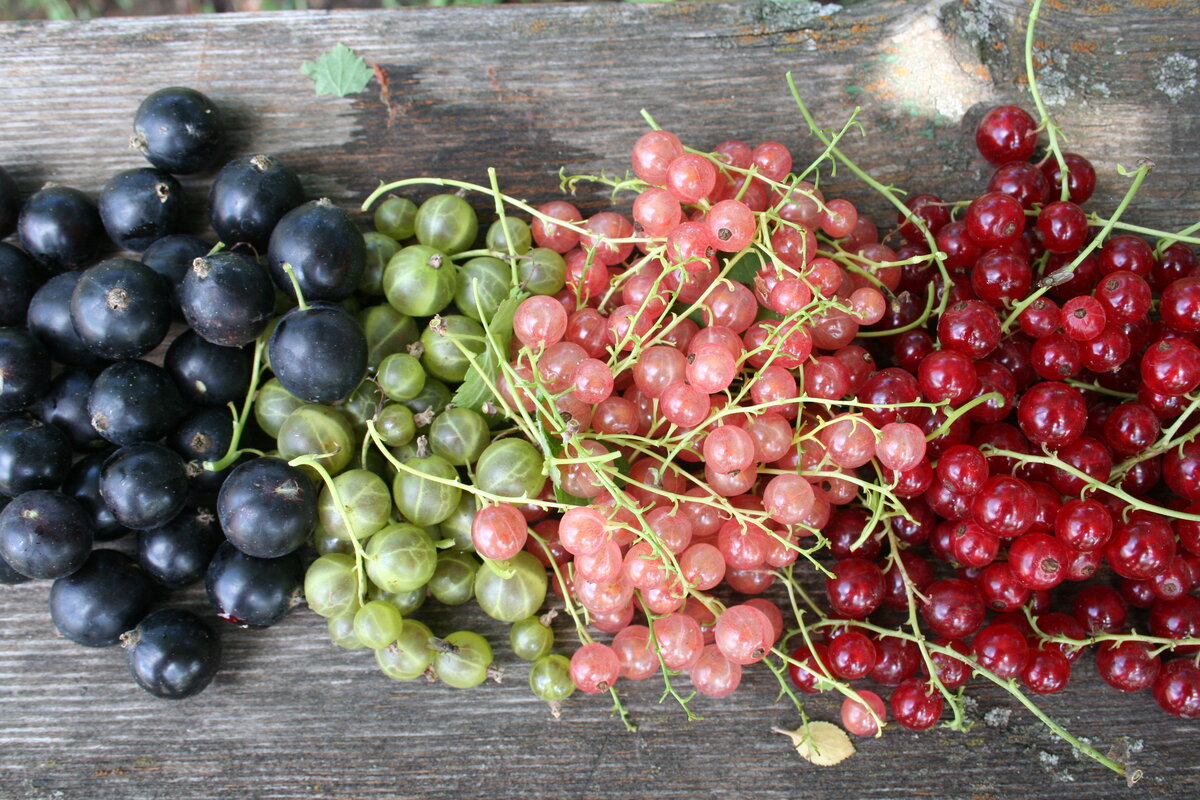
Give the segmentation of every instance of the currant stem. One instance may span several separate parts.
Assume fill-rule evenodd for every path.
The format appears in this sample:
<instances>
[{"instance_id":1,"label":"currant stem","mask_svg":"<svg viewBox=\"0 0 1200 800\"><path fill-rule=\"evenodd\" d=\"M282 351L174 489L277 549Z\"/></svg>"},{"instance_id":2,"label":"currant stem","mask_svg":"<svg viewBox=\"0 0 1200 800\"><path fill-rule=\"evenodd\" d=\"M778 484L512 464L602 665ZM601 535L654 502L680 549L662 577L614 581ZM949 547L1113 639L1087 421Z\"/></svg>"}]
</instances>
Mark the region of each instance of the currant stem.
<instances>
[{"instance_id":1,"label":"currant stem","mask_svg":"<svg viewBox=\"0 0 1200 800\"><path fill-rule=\"evenodd\" d=\"M228 450L222 458L214 462L204 462L203 467L209 471L220 471L233 464L245 451L240 449L240 440L250 417L263 370L264 335L256 338L251 370L251 379L240 414L230 402L234 420L233 435Z\"/></svg>"},{"instance_id":2,"label":"currant stem","mask_svg":"<svg viewBox=\"0 0 1200 800\"><path fill-rule=\"evenodd\" d=\"M1119 218L1128 207L1139 190L1143 181L1154 165L1150 162L1142 162L1134 173L1130 186L1111 216L1102 228L1068 265L1058 271L1071 274L1085 258L1102 243L1112 230ZM1053 284L1044 284L1023 300L1014 305L1013 309L1002 325L1002 331L1007 332L1023 311L1051 288ZM1041 1L1037 0L1035 7Z\"/></svg>"},{"instance_id":3,"label":"currant stem","mask_svg":"<svg viewBox=\"0 0 1200 800\"><path fill-rule=\"evenodd\" d=\"M1052 466L1084 481L1089 488L1102 490L1122 500L1131 506L1163 516L1190 521L1200 521L1200 515L1176 510L1168 507L1158 506L1143 501L1114 486L1099 482L1086 473L1053 456L1039 456L985 446L983 454L1009 457L1021 462L1038 463Z\"/></svg>"},{"instance_id":4,"label":"currant stem","mask_svg":"<svg viewBox=\"0 0 1200 800\"><path fill-rule=\"evenodd\" d=\"M1039 115L1039 126L1046 129L1049 141L1048 148L1056 160L1062 177L1061 195L1060 200L1065 201L1069 199L1069 170L1058 142L1058 131L1046 108L1036 81L1036 72L1034 66L1033 53L1036 23L1040 12L1042 0L1034 0L1029 15L1026 30L1024 53L1027 81L1032 100Z\"/></svg>"}]
</instances>

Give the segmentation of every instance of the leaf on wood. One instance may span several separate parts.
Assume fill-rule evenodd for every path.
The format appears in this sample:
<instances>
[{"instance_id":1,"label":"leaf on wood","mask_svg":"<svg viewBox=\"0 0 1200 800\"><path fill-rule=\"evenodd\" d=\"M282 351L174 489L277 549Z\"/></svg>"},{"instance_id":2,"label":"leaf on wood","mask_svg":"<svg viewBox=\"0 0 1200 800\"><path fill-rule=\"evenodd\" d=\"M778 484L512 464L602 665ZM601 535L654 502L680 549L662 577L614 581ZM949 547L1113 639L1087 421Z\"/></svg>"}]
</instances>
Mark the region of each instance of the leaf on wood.
<instances>
[{"instance_id":1,"label":"leaf on wood","mask_svg":"<svg viewBox=\"0 0 1200 800\"><path fill-rule=\"evenodd\" d=\"M374 75L373 71L358 54L343 44L339 43L319 57L316 62L303 62L299 71L313 79L316 95L334 95L342 97L362 91Z\"/></svg>"},{"instance_id":2,"label":"leaf on wood","mask_svg":"<svg viewBox=\"0 0 1200 800\"><path fill-rule=\"evenodd\" d=\"M802 758L818 766L832 766L840 763L855 753L855 749L848 735L839 727L831 723L822 721L808 722L807 728L802 727L793 731L776 728L772 731L789 737L797 752Z\"/></svg>"},{"instance_id":3,"label":"leaf on wood","mask_svg":"<svg viewBox=\"0 0 1200 800\"><path fill-rule=\"evenodd\" d=\"M499 404L488 384L494 385L500 373L501 358L507 361L509 343L513 335L513 322L516 310L520 303L530 295L514 288L485 325L491 335L483 352L476 357L477 369L474 365L468 370L464 381L453 396L453 405L484 413L484 405L489 402ZM493 345L493 338L499 350Z\"/></svg>"}]
</instances>

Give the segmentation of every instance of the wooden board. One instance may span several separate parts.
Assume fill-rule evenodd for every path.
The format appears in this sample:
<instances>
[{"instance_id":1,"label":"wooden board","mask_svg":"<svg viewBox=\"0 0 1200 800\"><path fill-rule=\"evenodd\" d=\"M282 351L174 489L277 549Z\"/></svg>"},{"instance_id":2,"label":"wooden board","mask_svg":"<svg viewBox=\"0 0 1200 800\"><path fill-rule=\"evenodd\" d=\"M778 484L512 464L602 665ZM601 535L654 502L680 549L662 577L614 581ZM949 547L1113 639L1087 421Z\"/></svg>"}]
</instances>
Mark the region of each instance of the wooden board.
<instances>
[{"instance_id":1,"label":"wooden board","mask_svg":"<svg viewBox=\"0 0 1200 800\"><path fill-rule=\"evenodd\" d=\"M939 0L929 3L875 2L844 8L813 3L623 4L156 18L0 26L0 161L28 192L51 180L96 192L113 172L145 163L126 147L133 112L142 96L164 85L189 85L207 92L228 112L234 151L276 153L300 172L309 192L355 206L379 181L425 174L479 181L493 165L510 193L539 201L556 196L558 172L625 171L630 145L645 128L639 109L699 147L731 137L783 140L803 161L816 155L782 77L790 69L822 124L839 127L858 104L867 136L850 136L845 149L880 180L957 199L979 191L988 171L971 147L974 123L987 107L1001 101L1025 102L1021 53L1025 3L1014 0ZM586 797L963 798L1197 797L1196 725L1162 715L1146 693L1124 697L1102 686L1091 664L1080 664L1071 690L1044 702L1049 712L1105 750L1124 741L1147 778L1133 790L1073 753L999 691L979 689L970 734L888 732L839 768L821 769L802 763L770 728L798 724L791 706L775 703L770 675L753 669L733 699L697 702L704 719L691 724L650 685L632 687L628 701L640 731L626 733L603 698L573 697L558 721L527 693L525 667L506 652L504 627L460 611L421 611L439 633L474 627L492 639L506 680L464 694L421 681L398 685L377 673L368 655L336 651L315 615L302 611L264 633L225 628L226 666L212 687L196 699L172 704L151 699L128 680L120 651L82 649L52 635L43 583L0 590L0 798ZM1044 90L1073 147L1092 157L1101 176L1094 208L1107 213L1126 186L1115 167L1147 156L1159 165L1128 217L1147 224L1180 229L1200 216L1195 143L1200 135L1200 6L1186 0L1124 3L1059 0L1046 5L1038 36ZM350 98L315 97L297 67L340 40L376 64L387 81ZM883 204L840 175L833 188L877 211ZM195 225L202 226L205 176L187 181ZM838 702L821 696L808 702L813 717L837 720ZM604 193L589 193L580 202L599 209ZM200 592L176 600L202 611Z\"/></svg>"}]
</instances>

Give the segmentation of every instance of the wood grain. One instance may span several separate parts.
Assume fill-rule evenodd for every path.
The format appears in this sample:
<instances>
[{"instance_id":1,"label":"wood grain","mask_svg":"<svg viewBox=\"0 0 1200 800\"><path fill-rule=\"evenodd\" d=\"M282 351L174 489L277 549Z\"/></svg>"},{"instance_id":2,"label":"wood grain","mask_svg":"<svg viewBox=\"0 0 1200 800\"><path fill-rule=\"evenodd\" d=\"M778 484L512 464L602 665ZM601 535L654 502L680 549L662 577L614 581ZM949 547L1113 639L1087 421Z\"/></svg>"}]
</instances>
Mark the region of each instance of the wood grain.
<instances>
[{"instance_id":1,"label":"wood grain","mask_svg":"<svg viewBox=\"0 0 1200 800\"><path fill-rule=\"evenodd\" d=\"M706 146L728 137L784 141L804 160L816 156L782 78L791 69L821 123L838 127L858 105L867 137L850 136L845 150L882 181L955 199L979 191L987 170L970 146L975 122L987 107L1001 101L1026 102L1020 53L1025 4L1016 0L937 0L927 3L879 2L849 7L803 3L565 5L474 9L218 16L0 25L0 161L28 192L50 179L96 193L112 172L144 163L124 145L140 98L163 85L189 85L209 93L228 113L234 152L272 152L300 171L309 192L355 206L379 181L425 174L479 181L493 165L510 193L539 201L556 196L558 167L573 173L624 170L645 109L688 142ZM82 649L52 635L43 583L0 590L0 798L570 797L963 798L1197 797L1196 726L1159 713L1147 694L1122 696L1102 686L1091 664L1079 664L1072 689L1043 703L1052 714L1105 750L1125 739L1146 779L1132 790L1072 752L997 690L975 690L977 726L970 734L889 732L839 768L823 770L802 763L769 728L798 724L763 670L749 670L743 689L729 700L698 702L705 719L690 724L649 685L632 687L628 699L640 731L626 734L602 698L575 697L557 721L527 693L525 668L508 654L503 626L457 610L422 610L437 632L473 627L489 635L506 673L505 681L463 694L421 681L399 685L379 675L367 655L336 651L313 613L298 612L273 629L256 633L225 627L226 666L208 692L179 704L154 701L128 680L120 651ZM1110 210L1126 184L1114 168L1146 156L1158 165L1128 217L1146 224L1178 229L1200 217L1195 143L1200 132L1200 7L1191 2L1103 3L1063 0L1047 4L1037 38L1044 90L1073 147L1093 158L1101 177L1094 209ZM340 40L377 65L387 82L348 99L316 97L297 67ZM883 206L861 187L839 175L831 187L877 211ZM204 176L187 180L194 226L203 227L204 183ZM835 698L808 701L814 718L837 719ZM194 589L176 601L202 611L204 600ZM602 192L580 197L589 209L607 202Z\"/></svg>"}]
</instances>

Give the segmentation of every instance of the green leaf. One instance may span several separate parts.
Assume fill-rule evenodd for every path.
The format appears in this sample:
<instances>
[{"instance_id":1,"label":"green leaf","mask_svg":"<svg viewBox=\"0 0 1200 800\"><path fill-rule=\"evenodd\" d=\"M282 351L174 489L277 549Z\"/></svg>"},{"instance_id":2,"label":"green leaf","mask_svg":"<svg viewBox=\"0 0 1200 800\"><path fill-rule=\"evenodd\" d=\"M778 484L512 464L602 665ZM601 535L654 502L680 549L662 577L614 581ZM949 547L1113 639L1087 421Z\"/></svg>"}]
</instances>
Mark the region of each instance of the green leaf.
<instances>
[{"instance_id":1,"label":"green leaf","mask_svg":"<svg viewBox=\"0 0 1200 800\"><path fill-rule=\"evenodd\" d=\"M299 70L314 81L316 95L334 95L342 97L362 91L370 81L374 73L362 58L343 44L339 43L330 50L319 57L316 62L304 62Z\"/></svg>"},{"instance_id":2,"label":"green leaf","mask_svg":"<svg viewBox=\"0 0 1200 800\"><path fill-rule=\"evenodd\" d=\"M743 255L724 277L753 287L755 276L763 267L763 258L757 251L752 251Z\"/></svg>"},{"instance_id":3,"label":"green leaf","mask_svg":"<svg viewBox=\"0 0 1200 800\"><path fill-rule=\"evenodd\" d=\"M586 506L593 502L592 500L575 496L565 491L557 483L554 485L555 491L555 496L556 502L566 504L577 506Z\"/></svg>"},{"instance_id":4,"label":"green leaf","mask_svg":"<svg viewBox=\"0 0 1200 800\"><path fill-rule=\"evenodd\" d=\"M492 318L484 325L491 335L482 353L476 357L477 369L474 365L469 369L464 381L454 394L452 403L456 406L468 408L482 413L483 405L489 401L499 402L488 386L488 381L494 385L499 373L501 359L507 360L508 347L513 335L513 322L516 309L529 294L514 287L507 298L500 304ZM499 351L492 342L493 337L499 346Z\"/></svg>"}]
</instances>

